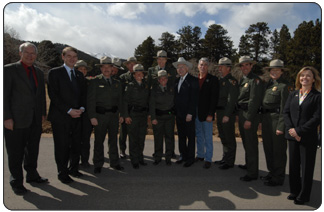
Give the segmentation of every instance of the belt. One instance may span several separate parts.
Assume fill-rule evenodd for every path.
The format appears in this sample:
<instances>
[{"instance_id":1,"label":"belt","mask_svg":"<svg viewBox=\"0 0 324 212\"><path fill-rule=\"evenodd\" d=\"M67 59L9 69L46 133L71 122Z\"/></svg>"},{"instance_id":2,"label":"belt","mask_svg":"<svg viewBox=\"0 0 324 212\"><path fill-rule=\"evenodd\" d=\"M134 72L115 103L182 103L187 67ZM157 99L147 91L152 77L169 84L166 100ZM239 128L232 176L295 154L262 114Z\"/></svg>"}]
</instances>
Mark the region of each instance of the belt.
<instances>
[{"instance_id":1,"label":"belt","mask_svg":"<svg viewBox=\"0 0 324 212\"><path fill-rule=\"evenodd\" d=\"M157 116L168 115L174 114L174 111L172 109L168 110L162 110L156 109L155 112Z\"/></svg>"},{"instance_id":2,"label":"belt","mask_svg":"<svg viewBox=\"0 0 324 212\"><path fill-rule=\"evenodd\" d=\"M280 108L268 109L264 109L266 108L261 107L260 111L262 114L271 113L280 113Z\"/></svg>"},{"instance_id":3,"label":"belt","mask_svg":"<svg viewBox=\"0 0 324 212\"><path fill-rule=\"evenodd\" d=\"M138 112L146 112L149 110L147 109L149 108L135 105L129 105L128 108L129 111Z\"/></svg>"},{"instance_id":4,"label":"belt","mask_svg":"<svg viewBox=\"0 0 324 212\"><path fill-rule=\"evenodd\" d=\"M116 113L118 111L118 107L116 106L111 107L113 108L108 109L104 108L106 107L96 106L96 113L103 114L107 113L105 112L109 112Z\"/></svg>"}]
</instances>

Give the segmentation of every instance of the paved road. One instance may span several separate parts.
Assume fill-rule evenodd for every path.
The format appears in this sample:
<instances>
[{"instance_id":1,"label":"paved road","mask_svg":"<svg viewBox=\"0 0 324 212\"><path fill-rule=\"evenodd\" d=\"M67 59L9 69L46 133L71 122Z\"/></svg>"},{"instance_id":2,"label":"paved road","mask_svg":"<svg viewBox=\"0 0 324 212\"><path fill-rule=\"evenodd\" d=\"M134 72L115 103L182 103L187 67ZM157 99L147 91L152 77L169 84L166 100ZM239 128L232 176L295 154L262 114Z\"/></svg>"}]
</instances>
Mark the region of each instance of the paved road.
<instances>
[{"instance_id":1,"label":"paved road","mask_svg":"<svg viewBox=\"0 0 324 212\"><path fill-rule=\"evenodd\" d=\"M208 170L202 168L204 162L197 162L191 167L185 168L181 165L173 163L171 167L165 165L164 161L157 166L152 165L153 141L152 136L147 136L145 147L145 159L149 165L136 170L132 168L129 159L122 160L122 165L126 168L123 172L112 170L106 162L102 173L98 175L93 175L93 167L81 171L85 176L80 179L75 179L74 183L66 185L58 181L56 166L54 159L53 141L51 137L44 135L41 140L39 160L39 171L42 176L49 178L50 183L45 185L30 184L26 183L25 187L31 191L24 196L16 196L11 189L9 183L9 173L7 163L7 156L4 149L3 207L12 210L38 209L43 210L167 210L190 209L202 210L206 209L217 210L261 210L265 209L274 210L313 210L319 208L322 200L321 161L321 150L317 150L317 157L311 201L306 205L298 206L286 198L289 194L288 175L284 185L279 187L265 187L261 180L249 182L242 182L238 178L245 175L245 171L236 166L244 163L244 150L241 142L238 143L236 164L234 168L227 170L219 170L215 164ZM259 146L260 164L260 176L267 175L262 143L261 141ZM220 160L222 149L219 139L214 136L214 155L213 160ZM178 144L176 140L176 151L177 155Z\"/></svg>"}]
</instances>

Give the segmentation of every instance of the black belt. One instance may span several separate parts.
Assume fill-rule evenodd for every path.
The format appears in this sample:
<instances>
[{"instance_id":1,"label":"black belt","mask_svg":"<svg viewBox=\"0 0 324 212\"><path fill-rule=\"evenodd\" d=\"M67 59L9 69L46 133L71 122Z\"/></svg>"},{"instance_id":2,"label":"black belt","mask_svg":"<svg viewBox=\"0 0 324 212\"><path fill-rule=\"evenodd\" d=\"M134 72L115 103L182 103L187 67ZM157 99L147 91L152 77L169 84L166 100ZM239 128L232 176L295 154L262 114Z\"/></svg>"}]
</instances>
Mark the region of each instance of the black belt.
<instances>
[{"instance_id":1,"label":"black belt","mask_svg":"<svg viewBox=\"0 0 324 212\"><path fill-rule=\"evenodd\" d=\"M147 109L149 108L140 106L134 105L129 105L128 107L129 113L130 111L137 112L146 112L149 110Z\"/></svg>"},{"instance_id":2,"label":"black belt","mask_svg":"<svg viewBox=\"0 0 324 212\"><path fill-rule=\"evenodd\" d=\"M107 113L105 112L109 112L116 113L118 111L118 107L116 106L114 106L110 109L106 109L105 107L97 106L96 107L96 113L103 114Z\"/></svg>"},{"instance_id":3,"label":"black belt","mask_svg":"<svg viewBox=\"0 0 324 212\"><path fill-rule=\"evenodd\" d=\"M174 110L170 109L172 110L162 110L156 109L155 112L157 116L168 115L174 114Z\"/></svg>"},{"instance_id":4,"label":"black belt","mask_svg":"<svg viewBox=\"0 0 324 212\"><path fill-rule=\"evenodd\" d=\"M264 109L266 108L261 107L260 111L262 114L271 113L280 113L280 108L268 109Z\"/></svg>"}]
</instances>

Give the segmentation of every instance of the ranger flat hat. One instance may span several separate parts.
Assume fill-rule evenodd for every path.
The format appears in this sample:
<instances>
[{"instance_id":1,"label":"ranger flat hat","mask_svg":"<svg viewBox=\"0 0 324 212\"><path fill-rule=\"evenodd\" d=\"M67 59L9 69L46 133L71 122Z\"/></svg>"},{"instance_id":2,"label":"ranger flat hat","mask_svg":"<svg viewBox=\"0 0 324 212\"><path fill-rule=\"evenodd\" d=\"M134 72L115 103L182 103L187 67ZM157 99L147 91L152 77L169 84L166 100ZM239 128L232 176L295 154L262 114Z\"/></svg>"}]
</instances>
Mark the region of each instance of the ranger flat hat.
<instances>
[{"instance_id":1,"label":"ranger flat hat","mask_svg":"<svg viewBox=\"0 0 324 212\"><path fill-rule=\"evenodd\" d=\"M112 60L113 66L119 69L125 70L124 69L121 65L121 60L118 58L113 58Z\"/></svg>"},{"instance_id":2,"label":"ranger flat hat","mask_svg":"<svg viewBox=\"0 0 324 212\"><path fill-rule=\"evenodd\" d=\"M100 59L100 64L95 64L95 66L110 65L112 65L112 61L110 57L105 56Z\"/></svg>"},{"instance_id":3,"label":"ranger flat hat","mask_svg":"<svg viewBox=\"0 0 324 212\"><path fill-rule=\"evenodd\" d=\"M126 60L128 61L126 61L122 64L126 65L131 62L133 62L137 64L138 62L136 58L134 57L130 57Z\"/></svg>"},{"instance_id":4,"label":"ranger flat hat","mask_svg":"<svg viewBox=\"0 0 324 212\"><path fill-rule=\"evenodd\" d=\"M82 67L82 66L86 68L87 70L91 69L87 64L86 62L82 60L78 60L74 66L76 68Z\"/></svg>"},{"instance_id":5,"label":"ranger flat hat","mask_svg":"<svg viewBox=\"0 0 324 212\"><path fill-rule=\"evenodd\" d=\"M143 65L139 64L137 64L133 66L133 69L134 73L137 72L146 72L144 69Z\"/></svg>"},{"instance_id":6,"label":"ranger flat hat","mask_svg":"<svg viewBox=\"0 0 324 212\"><path fill-rule=\"evenodd\" d=\"M220 59L217 65L214 66L232 66L232 62L229 58L225 57L224 57Z\"/></svg>"},{"instance_id":7,"label":"ranger flat hat","mask_svg":"<svg viewBox=\"0 0 324 212\"><path fill-rule=\"evenodd\" d=\"M178 68L176 67L180 64L183 64L187 66L190 70L191 69L193 65L191 65L193 64L187 61L182 57L180 57L177 62L172 63L175 68Z\"/></svg>"},{"instance_id":8,"label":"ranger flat hat","mask_svg":"<svg viewBox=\"0 0 324 212\"><path fill-rule=\"evenodd\" d=\"M159 71L158 72L158 78L163 77L168 77L168 74L166 70L161 70Z\"/></svg>"},{"instance_id":9,"label":"ranger flat hat","mask_svg":"<svg viewBox=\"0 0 324 212\"><path fill-rule=\"evenodd\" d=\"M163 50L161 50L157 52L157 56L152 58L156 58L163 57L161 58L171 59L167 57L167 52Z\"/></svg>"},{"instance_id":10,"label":"ranger flat hat","mask_svg":"<svg viewBox=\"0 0 324 212\"><path fill-rule=\"evenodd\" d=\"M253 59L248 56L243 56L239 58L239 63L235 65L237 66L239 66L243 63L249 63L256 64L256 63Z\"/></svg>"},{"instance_id":11,"label":"ranger flat hat","mask_svg":"<svg viewBox=\"0 0 324 212\"><path fill-rule=\"evenodd\" d=\"M284 68L284 63L283 61L279 59L274 59L276 60L272 60L270 63L269 67L265 67L264 70L269 70L270 72L270 69L277 68L284 70L282 71L288 70L290 69Z\"/></svg>"}]
</instances>

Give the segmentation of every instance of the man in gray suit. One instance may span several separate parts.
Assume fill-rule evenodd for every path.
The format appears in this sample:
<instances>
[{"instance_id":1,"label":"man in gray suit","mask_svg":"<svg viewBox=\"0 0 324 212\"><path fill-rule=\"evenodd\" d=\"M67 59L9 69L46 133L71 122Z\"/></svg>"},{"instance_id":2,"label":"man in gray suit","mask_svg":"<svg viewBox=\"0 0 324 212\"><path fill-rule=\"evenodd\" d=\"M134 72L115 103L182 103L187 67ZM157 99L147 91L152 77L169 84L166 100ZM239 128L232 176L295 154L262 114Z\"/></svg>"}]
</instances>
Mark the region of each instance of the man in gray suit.
<instances>
[{"instance_id":1,"label":"man in gray suit","mask_svg":"<svg viewBox=\"0 0 324 212\"><path fill-rule=\"evenodd\" d=\"M39 148L39 144L42 131L42 123L45 119L46 113L46 107L45 90L44 75L42 71L34 65L37 55L37 47L31 43L27 42L20 45L19 49L20 61L10 64L4 66L4 133L8 157L9 169L11 174L10 183L15 194L19 195L23 195L28 191L23 185L23 172L22 165L24 161L24 168L27 172L26 179L27 183L46 183L49 179L42 178L37 171L37 163Z\"/></svg>"}]
</instances>

